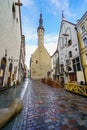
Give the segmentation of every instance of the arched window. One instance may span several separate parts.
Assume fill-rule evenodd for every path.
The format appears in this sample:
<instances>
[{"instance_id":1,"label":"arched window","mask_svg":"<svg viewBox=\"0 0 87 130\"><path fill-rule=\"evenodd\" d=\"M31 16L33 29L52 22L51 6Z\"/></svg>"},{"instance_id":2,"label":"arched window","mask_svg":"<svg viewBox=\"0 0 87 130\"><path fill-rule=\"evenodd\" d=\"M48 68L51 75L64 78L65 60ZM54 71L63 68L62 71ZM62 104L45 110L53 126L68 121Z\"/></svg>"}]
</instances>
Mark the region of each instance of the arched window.
<instances>
[{"instance_id":1,"label":"arched window","mask_svg":"<svg viewBox=\"0 0 87 130\"><path fill-rule=\"evenodd\" d=\"M72 43L71 39L69 40L68 41L68 45L69 47Z\"/></svg>"},{"instance_id":2,"label":"arched window","mask_svg":"<svg viewBox=\"0 0 87 130\"><path fill-rule=\"evenodd\" d=\"M12 68L13 66L11 62L9 65L9 66L8 79L8 85L11 85L11 80L12 72Z\"/></svg>"},{"instance_id":3,"label":"arched window","mask_svg":"<svg viewBox=\"0 0 87 130\"><path fill-rule=\"evenodd\" d=\"M15 8L15 4L13 2L12 7L13 17L15 20L15 15L16 11Z\"/></svg>"},{"instance_id":4,"label":"arched window","mask_svg":"<svg viewBox=\"0 0 87 130\"><path fill-rule=\"evenodd\" d=\"M12 63L10 63L9 66L9 72L12 72Z\"/></svg>"},{"instance_id":5,"label":"arched window","mask_svg":"<svg viewBox=\"0 0 87 130\"><path fill-rule=\"evenodd\" d=\"M69 27L68 26L65 32L65 33L67 37L68 43L67 42L68 45L66 46L70 46L72 43L72 37L71 28Z\"/></svg>"}]
</instances>

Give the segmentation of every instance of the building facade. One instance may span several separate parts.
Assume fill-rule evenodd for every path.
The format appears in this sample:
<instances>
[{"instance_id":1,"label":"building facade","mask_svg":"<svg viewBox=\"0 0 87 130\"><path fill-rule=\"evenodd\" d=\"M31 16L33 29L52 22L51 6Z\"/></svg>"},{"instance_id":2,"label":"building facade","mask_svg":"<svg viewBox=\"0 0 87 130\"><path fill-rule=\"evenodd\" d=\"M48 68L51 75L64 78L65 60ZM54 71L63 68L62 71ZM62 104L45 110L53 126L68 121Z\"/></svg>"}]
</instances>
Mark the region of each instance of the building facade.
<instances>
[{"instance_id":1,"label":"building facade","mask_svg":"<svg viewBox=\"0 0 87 130\"><path fill-rule=\"evenodd\" d=\"M52 63L51 76L52 80L54 80L58 79L59 69L59 60L58 53L58 49L56 49L56 50L51 57L51 65Z\"/></svg>"},{"instance_id":2,"label":"building facade","mask_svg":"<svg viewBox=\"0 0 87 130\"><path fill-rule=\"evenodd\" d=\"M62 13L62 18L60 30L58 42L58 48L59 56L59 60L60 78L61 80L66 83L67 82L74 82L72 81L81 82L79 81L84 80L83 75L82 67L81 66L81 62L78 43L77 33L76 29L76 25L70 22L65 19L63 14Z\"/></svg>"},{"instance_id":3,"label":"building facade","mask_svg":"<svg viewBox=\"0 0 87 130\"><path fill-rule=\"evenodd\" d=\"M77 28L79 42L80 54L82 63L82 67L84 76L84 81L86 85L87 83L87 11L82 17L80 20L79 19L76 26Z\"/></svg>"},{"instance_id":4,"label":"building facade","mask_svg":"<svg viewBox=\"0 0 87 130\"><path fill-rule=\"evenodd\" d=\"M23 34L21 38L21 43L20 54L19 67L19 73L20 71L19 75L20 73L19 79L20 77L19 81L23 81L22 80L25 76L26 71L25 58L26 53L25 52L25 36Z\"/></svg>"},{"instance_id":5,"label":"building facade","mask_svg":"<svg viewBox=\"0 0 87 130\"><path fill-rule=\"evenodd\" d=\"M51 70L51 58L49 54L44 46L44 30L45 32L43 25L42 14L40 14L39 25L38 30L37 28L38 40L38 47L32 55L31 57L30 64L30 74L32 79L39 79L47 77L47 73Z\"/></svg>"},{"instance_id":6,"label":"building facade","mask_svg":"<svg viewBox=\"0 0 87 130\"><path fill-rule=\"evenodd\" d=\"M20 78L20 73L19 69L21 62L20 64L21 47L22 35L21 18L20 6L22 5L19 0L3 0L5 1L0 1L0 20L1 18L0 23L0 87L4 87L8 85L13 85L13 83L16 83Z\"/></svg>"}]
</instances>

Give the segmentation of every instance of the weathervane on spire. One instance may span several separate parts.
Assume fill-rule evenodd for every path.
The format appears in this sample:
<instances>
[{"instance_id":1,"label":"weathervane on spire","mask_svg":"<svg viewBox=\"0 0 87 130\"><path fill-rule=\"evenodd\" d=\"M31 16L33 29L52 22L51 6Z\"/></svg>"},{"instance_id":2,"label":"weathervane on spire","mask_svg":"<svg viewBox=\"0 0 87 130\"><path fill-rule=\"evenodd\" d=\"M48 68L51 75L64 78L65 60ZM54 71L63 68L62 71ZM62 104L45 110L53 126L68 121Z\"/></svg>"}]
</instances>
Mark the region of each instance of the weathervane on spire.
<instances>
[{"instance_id":1,"label":"weathervane on spire","mask_svg":"<svg viewBox=\"0 0 87 130\"><path fill-rule=\"evenodd\" d=\"M39 26L37 30L38 32L38 29L42 29L44 30L43 24L42 13L40 13L39 25Z\"/></svg>"},{"instance_id":2,"label":"weathervane on spire","mask_svg":"<svg viewBox=\"0 0 87 130\"><path fill-rule=\"evenodd\" d=\"M64 11L62 9L62 20L64 17Z\"/></svg>"},{"instance_id":3,"label":"weathervane on spire","mask_svg":"<svg viewBox=\"0 0 87 130\"><path fill-rule=\"evenodd\" d=\"M42 17L42 13L40 13L40 15L39 26L42 26L43 22Z\"/></svg>"},{"instance_id":4,"label":"weathervane on spire","mask_svg":"<svg viewBox=\"0 0 87 130\"><path fill-rule=\"evenodd\" d=\"M64 13L63 9L62 12L62 20L65 20Z\"/></svg>"}]
</instances>

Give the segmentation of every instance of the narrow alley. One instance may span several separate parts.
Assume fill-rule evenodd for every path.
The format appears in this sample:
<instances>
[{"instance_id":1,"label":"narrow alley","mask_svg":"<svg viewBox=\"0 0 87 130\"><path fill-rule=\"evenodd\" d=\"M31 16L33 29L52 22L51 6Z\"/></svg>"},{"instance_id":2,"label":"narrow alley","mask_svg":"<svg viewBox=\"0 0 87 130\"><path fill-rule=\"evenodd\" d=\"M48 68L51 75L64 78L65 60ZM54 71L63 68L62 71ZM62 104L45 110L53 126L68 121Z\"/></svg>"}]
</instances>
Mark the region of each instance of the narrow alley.
<instances>
[{"instance_id":1,"label":"narrow alley","mask_svg":"<svg viewBox=\"0 0 87 130\"><path fill-rule=\"evenodd\" d=\"M87 98L79 95L74 94L64 90L64 88L53 88L45 84L44 84L39 80L34 80L26 79L23 85L27 84L26 92L25 93L23 97L23 109L21 113L16 116L8 123L0 130L87 130ZM21 92L23 93L22 90ZM20 93L19 95L21 95Z\"/></svg>"}]
</instances>

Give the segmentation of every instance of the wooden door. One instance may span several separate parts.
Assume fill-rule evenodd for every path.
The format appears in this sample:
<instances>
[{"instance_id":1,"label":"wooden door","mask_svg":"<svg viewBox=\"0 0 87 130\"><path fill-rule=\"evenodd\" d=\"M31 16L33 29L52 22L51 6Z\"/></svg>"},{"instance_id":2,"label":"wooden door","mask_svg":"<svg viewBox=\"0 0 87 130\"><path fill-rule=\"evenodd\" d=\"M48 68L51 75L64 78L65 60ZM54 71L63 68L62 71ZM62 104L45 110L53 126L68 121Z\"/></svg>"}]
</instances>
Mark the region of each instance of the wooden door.
<instances>
[{"instance_id":1,"label":"wooden door","mask_svg":"<svg viewBox=\"0 0 87 130\"><path fill-rule=\"evenodd\" d=\"M71 73L69 74L70 82L77 81L76 73L74 72L75 73Z\"/></svg>"}]
</instances>

